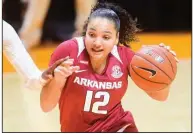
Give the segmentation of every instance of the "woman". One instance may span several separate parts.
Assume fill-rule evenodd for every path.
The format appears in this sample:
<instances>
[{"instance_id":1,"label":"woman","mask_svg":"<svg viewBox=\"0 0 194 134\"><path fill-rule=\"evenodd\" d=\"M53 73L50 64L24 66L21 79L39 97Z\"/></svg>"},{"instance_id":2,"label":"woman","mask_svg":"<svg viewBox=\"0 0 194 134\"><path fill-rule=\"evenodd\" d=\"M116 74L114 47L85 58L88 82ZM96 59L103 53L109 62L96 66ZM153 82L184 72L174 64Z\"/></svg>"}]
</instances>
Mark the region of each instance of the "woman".
<instances>
[{"instance_id":1,"label":"woman","mask_svg":"<svg viewBox=\"0 0 194 134\"><path fill-rule=\"evenodd\" d=\"M133 56L134 56L134 52L126 47L129 47L128 43L135 40L135 33L139 30L136 27L136 22L132 20L130 16L125 10L118 6L108 3L97 3L95 7L93 8L89 17L84 27L83 37L73 39L66 41L59 45L52 55L50 62L50 66L57 60L66 57L70 58L54 70L54 77L42 90L40 98L41 100L41 107L44 112L52 110L59 102L61 130L63 132L138 132L135 122L131 113L124 111L121 104L121 100L125 93L127 88L130 63Z\"/></svg>"}]
</instances>

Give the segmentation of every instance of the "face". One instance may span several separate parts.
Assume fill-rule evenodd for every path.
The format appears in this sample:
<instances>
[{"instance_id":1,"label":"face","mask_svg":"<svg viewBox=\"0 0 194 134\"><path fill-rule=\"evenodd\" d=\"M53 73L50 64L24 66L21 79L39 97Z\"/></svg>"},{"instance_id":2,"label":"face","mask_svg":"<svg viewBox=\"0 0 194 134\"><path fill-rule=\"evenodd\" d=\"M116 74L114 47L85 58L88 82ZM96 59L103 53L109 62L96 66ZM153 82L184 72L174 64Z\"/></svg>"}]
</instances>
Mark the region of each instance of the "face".
<instances>
[{"instance_id":1,"label":"face","mask_svg":"<svg viewBox=\"0 0 194 134\"><path fill-rule=\"evenodd\" d=\"M118 35L113 22L105 18L102 18L98 17L96 18L92 18L88 24L87 30L86 33L85 42L86 48L90 56L91 60L99 60L107 57L108 55L111 51L114 45L116 45L118 42Z\"/></svg>"}]
</instances>

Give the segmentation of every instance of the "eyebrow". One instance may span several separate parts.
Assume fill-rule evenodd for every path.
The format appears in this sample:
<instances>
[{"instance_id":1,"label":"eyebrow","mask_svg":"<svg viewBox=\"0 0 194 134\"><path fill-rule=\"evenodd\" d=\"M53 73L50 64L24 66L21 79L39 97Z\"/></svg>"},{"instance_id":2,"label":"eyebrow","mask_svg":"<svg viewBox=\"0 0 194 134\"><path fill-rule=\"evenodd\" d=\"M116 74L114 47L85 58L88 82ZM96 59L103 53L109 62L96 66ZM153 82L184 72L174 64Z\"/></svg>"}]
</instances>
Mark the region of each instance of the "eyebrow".
<instances>
[{"instance_id":1,"label":"eyebrow","mask_svg":"<svg viewBox=\"0 0 194 134\"><path fill-rule=\"evenodd\" d=\"M89 30L97 31L96 30L95 28L89 28Z\"/></svg>"},{"instance_id":2,"label":"eyebrow","mask_svg":"<svg viewBox=\"0 0 194 134\"><path fill-rule=\"evenodd\" d=\"M103 31L106 33L113 34L109 31Z\"/></svg>"},{"instance_id":3,"label":"eyebrow","mask_svg":"<svg viewBox=\"0 0 194 134\"><path fill-rule=\"evenodd\" d=\"M102 31L106 33L112 34L110 31ZM90 28L88 29L96 31L96 29L94 28Z\"/></svg>"}]
</instances>

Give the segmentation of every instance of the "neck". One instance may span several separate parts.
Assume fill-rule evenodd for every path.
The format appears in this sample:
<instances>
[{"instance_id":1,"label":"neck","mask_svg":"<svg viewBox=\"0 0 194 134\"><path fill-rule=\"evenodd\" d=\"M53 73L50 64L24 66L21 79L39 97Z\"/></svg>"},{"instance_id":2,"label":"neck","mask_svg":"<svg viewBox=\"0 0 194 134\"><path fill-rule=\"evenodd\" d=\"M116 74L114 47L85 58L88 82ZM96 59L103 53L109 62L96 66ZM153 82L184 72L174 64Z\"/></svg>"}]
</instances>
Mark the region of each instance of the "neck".
<instances>
[{"instance_id":1,"label":"neck","mask_svg":"<svg viewBox=\"0 0 194 134\"><path fill-rule=\"evenodd\" d=\"M99 74L101 74L106 66L107 60L107 56L106 58L98 59L91 59L93 58L90 59L92 67L94 71L95 72Z\"/></svg>"}]
</instances>

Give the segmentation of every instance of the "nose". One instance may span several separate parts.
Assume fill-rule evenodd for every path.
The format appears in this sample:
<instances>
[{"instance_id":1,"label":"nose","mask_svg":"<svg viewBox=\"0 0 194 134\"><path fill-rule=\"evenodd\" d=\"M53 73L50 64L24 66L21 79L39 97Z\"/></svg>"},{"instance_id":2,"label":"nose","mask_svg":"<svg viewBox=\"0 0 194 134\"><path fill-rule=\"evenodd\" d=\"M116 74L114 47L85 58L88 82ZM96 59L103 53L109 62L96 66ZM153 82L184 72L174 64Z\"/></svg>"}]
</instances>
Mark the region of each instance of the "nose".
<instances>
[{"instance_id":1,"label":"nose","mask_svg":"<svg viewBox=\"0 0 194 134\"><path fill-rule=\"evenodd\" d=\"M93 43L96 48L100 48L102 45L102 40L100 38L96 38Z\"/></svg>"}]
</instances>

